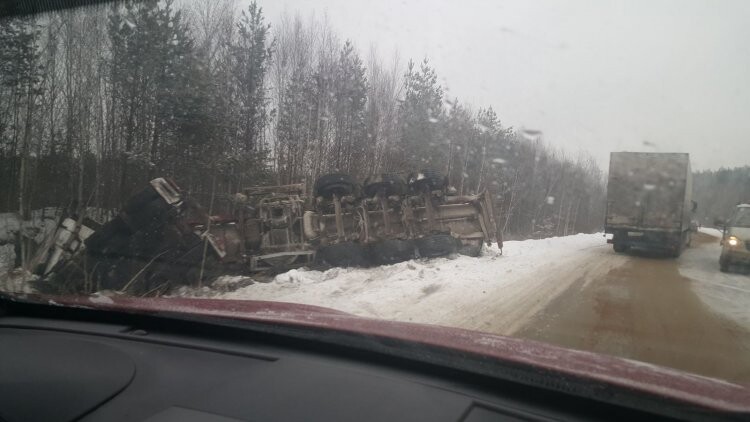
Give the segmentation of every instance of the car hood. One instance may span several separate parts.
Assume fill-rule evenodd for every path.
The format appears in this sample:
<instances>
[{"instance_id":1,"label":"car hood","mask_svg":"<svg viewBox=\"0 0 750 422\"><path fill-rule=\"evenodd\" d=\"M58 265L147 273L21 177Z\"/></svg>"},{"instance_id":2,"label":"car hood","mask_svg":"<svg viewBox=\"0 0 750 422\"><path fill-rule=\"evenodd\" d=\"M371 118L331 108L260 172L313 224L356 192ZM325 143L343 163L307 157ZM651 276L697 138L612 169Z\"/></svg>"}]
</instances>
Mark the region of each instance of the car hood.
<instances>
[{"instance_id":1,"label":"car hood","mask_svg":"<svg viewBox=\"0 0 750 422\"><path fill-rule=\"evenodd\" d=\"M366 336L370 343L379 341L381 345L393 340L407 342L411 345L421 345L445 349L498 363L536 369L548 373L595 381L715 410L750 412L750 387L636 361L588 352L562 348L534 341L448 327L365 318L323 307L281 302L175 298L140 298L94 295L70 297L25 296L30 300L37 301L42 300L51 305L80 307L122 312L180 317L185 315L244 321L303 329L320 329Z\"/></svg>"}]
</instances>

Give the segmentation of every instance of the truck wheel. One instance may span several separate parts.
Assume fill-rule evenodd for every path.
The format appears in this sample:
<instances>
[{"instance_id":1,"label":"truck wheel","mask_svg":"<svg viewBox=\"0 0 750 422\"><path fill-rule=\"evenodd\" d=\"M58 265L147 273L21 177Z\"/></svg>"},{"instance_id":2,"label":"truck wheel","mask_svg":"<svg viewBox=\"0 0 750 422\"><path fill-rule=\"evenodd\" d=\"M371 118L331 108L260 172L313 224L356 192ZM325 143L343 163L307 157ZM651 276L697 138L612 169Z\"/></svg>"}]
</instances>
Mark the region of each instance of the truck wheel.
<instances>
[{"instance_id":1,"label":"truck wheel","mask_svg":"<svg viewBox=\"0 0 750 422\"><path fill-rule=\"evenodd\" d=\"M453 236L446 234L437 234L423 237L416 240L416 245L420 256L428 258L444 256L456 252L458 247L458 242Z\"/></svg>"},{"instance_id":2,"label":"truck wheel","mask_svg":"<svg viewBox=\"0 0 750 422\"><path fill-rule=\"evenodd\" d=\"M403 178L396 174L381 174L372 178L368 178L365 182L365 186L363 190L364 194L368 197L373 197L382 189L387 196L396 195L403 195L406 191L406 184Z\"/></svg>"},{"instance_id":3,"label":"truck wheel","mask_svg":"<svg viewBox=\"0 0 750 422\"><path fill-rule=\"evenodd\" d=\"M409 184L412 190L416 192L420 192L426 188L431 191L443 189L447 183L446 179L440 172L429 169L424 169L419 172L413 173L409 176Z\"/></svg>"},{"instance_id":4,"label":"truck wheel","mask_svg":"<svg viewBox=\"0 0 750 422\"><path fill-rule=\"evenodd\" d=\"M460 247L459 246L458 252L461 256L462 255L473 257L479 257L481 254L482 249L482 245L478 245L464 245Z\"/></svg>"},{"instance_id":5,"label":"truck wheel","mask_svg":"<svg viewBox=\"0 0 750 422\"><path fill-rule=\"evenodd\" d=\"M613 246L614 251L617 253L623 253L627 251L628 250L628 246L621 243L614 243Z\"/></svg>"},{"instance_id":6,"label":"truck wheel","mask_svg":"<svg viewBox=\"0 0 750 422\"><path fill-rule=\"evenodd\" d=\"M365 266L367 262L365 256L365 249L361 244L354 242L345 242L323 247L318 250L316 254L316 261L321 264L337 267L348 267Z\"/></svg>"},{"instance_id":7,"label":"truck wheel","mask_svg":"<svg viewBox=\"0 0 750 422\"><path fill-rule=\"evenodd\" d=\"M357 188L357 182L351 175L340 173L330 174L324 175L317 179L314 185L314 193L316 197L320 196L330 200L335 195L343 196L355 194Z\"/></svg>"},{"instance_id":8,"label":"truck wheel","mask_svg":"<svg viewBox=\"0 0 750 422\"><path fill-rule=\"evenodd\" d=\"M413 241L407 240L392 239L390 240L386 240L375 243L370 246L370 255L373 263L380 265L385 265L392 264L409 260L415 258L415 246Z\"/></svg>"},{"instance_id":9,"label":"truck wheel","mask_svg":"<svg viewBox=\"0 0 750 422\"><path fill-rule=\"evenodd\" d=\"M683 243L681 242L675 245L674 245L670 254L670 256L674 258L678 258L681 254L683 250Z\"/></svg>"}]
</instances>

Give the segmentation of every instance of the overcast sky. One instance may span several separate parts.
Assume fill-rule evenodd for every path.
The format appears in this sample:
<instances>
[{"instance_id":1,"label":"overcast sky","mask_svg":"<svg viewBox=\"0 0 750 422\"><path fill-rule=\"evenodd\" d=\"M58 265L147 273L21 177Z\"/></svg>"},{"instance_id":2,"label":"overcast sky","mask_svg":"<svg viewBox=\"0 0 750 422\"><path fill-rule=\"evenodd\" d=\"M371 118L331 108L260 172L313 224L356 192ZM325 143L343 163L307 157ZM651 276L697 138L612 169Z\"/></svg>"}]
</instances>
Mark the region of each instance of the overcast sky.
<instances>
[{"instance_id":1,"label":"overcast sky","mask_svg":"<svg viewBox=\"0 0 750 422\"><path fill-rule=\"evenodd\" d=\"M397 49L403 61L428 57L450 96L478 107L493 106L504 125L543 131L545 141L574 155L581 149L588 152L606 167L610 150L690 152L695 170L750 165L750 1L525 1L473 0L451 1L411 0L258 0L272 24L285 11L326 16L341 37L352 39L364 55L374 43L386 59Z\"/></svg>"}]
</instances>

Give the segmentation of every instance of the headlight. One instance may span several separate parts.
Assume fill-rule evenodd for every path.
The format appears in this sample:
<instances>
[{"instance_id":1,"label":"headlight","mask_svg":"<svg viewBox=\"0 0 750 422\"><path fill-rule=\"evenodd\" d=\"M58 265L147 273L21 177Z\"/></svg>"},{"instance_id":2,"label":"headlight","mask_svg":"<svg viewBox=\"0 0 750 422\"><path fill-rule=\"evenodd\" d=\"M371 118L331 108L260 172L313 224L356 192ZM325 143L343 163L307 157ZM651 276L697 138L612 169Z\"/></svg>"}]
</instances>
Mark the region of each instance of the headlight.
<instances>
[{"instance_id":1,"label":"headlight","mask_svg":"<svg viewBox=\"0 0 750 422\"><path fill-rule=\"evenodd\" d=\"M739 244L739 240L738 238L734 236L730 236L728 239L728 244L731 246L736 246Z\"/></svg>"}]
</instances>

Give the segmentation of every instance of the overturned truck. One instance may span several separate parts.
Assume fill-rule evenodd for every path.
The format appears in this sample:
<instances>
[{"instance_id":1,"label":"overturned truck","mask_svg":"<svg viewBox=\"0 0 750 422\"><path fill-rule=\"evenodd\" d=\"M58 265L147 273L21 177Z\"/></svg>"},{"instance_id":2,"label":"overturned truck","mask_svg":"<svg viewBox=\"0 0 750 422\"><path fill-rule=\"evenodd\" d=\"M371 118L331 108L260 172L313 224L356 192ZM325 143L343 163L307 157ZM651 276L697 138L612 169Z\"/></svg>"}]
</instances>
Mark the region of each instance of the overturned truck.
<instances>
[{"instance_id":1,"label":"overturned truck","mask_svg":"<svg viewBox=\"0 0 750 422\"><path fill-rule=\"evenodd\" d=\"M301 266L364 266L390 264L420 257L430 258L457 253L478 257L484 244L503 243L496 229L491 198L486 192L460 196L434 171L424 170L406 175L384 174L369 178L362 184L348 174L328 174L317 179L309 196L305 184L250 187L233 196L232 215L213 216L182 192L174 182L161 178L152 180L149 186L131 198L116 217L99 228L73 216L63 219L54 237L40 253L38 270L41 276L40 289L61 292L87 292L108 289L144 295L164 293L176 285L196 284L224 273L278 272Z\"/></svg>"}]
</instances>

